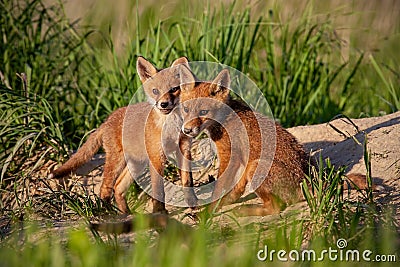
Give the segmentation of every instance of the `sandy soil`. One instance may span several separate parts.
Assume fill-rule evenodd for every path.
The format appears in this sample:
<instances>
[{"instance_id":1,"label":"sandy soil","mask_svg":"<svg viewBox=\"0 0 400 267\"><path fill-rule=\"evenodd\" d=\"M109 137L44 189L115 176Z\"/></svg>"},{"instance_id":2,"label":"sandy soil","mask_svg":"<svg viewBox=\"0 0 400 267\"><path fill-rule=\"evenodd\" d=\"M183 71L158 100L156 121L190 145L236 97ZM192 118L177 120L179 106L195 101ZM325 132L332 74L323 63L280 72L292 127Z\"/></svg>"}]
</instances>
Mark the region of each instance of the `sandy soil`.
<instances>
[{"instance_id":1,"label":"sandy soil","mask_svg":"<svg viewBox=\"0 0 400 267\"><path fill-rule=\"evenodd\" d=\"M335 166L347 166L348 173L357 173L366 174L366 168L364 160L364 155L363 142L367 140L367 149L370 153L371 167L371 173L375 183L383 185L383 190L375 194L375 200L383 205L392 205L395 210L398 225L400 221L400 211L399 207L400 201L400 111L386 116L358 119L337 119L329 123L307 126L301 126L288 129L304 146L308 152L309 151L315 155L321 153L323 158L329 157Z\"/></svg>"}]
</instances>

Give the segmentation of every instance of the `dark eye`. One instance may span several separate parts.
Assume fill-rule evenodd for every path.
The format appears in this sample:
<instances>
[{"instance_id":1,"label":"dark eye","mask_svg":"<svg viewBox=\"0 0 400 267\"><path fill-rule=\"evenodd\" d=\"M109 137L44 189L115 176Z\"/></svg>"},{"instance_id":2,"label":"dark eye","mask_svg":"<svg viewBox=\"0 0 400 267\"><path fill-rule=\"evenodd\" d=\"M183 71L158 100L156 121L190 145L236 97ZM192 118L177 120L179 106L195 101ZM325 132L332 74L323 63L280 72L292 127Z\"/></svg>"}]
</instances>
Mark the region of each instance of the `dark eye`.
<instances>
[{"instance_id":1,"label":"dark eye","mask_svg":"<svg viewBox=\"0 0 400 267\"><path fill-rule=\"evenodd\" d=\"M159 95L160 91L158 89L154 88L152 91L154 95Z\"/></svg>"},{"instance_id":2,"label":"dark eye","mask_svg":"<svg viewBox=\"0 0 400 267\"><path fill-rule=\"evenodd\" d=\"M206 115L209 111L207 110L200 110L199 115L202 116Z\"/></svg>"},{"instance_id":3,"label":"dark eye","mask_svg":"<svg viewBox=\"0 0 400 267\"><path fill-rule=\"evenodd\" d=\"M172 88L168 91L171 93L176 93L174 92L178 91L179 87L176 87Z\"/></svg>"},{"instance_id":4,"label":"dark eye","mask_svg":"<svg viewBox=\"0 0 400 267\"><path fill-rule=\"evenodd\" d=\"M189 112L189 108L185 106L186 107L183 107L184 112L187 113Z\"/></svg>"}]
</instances>

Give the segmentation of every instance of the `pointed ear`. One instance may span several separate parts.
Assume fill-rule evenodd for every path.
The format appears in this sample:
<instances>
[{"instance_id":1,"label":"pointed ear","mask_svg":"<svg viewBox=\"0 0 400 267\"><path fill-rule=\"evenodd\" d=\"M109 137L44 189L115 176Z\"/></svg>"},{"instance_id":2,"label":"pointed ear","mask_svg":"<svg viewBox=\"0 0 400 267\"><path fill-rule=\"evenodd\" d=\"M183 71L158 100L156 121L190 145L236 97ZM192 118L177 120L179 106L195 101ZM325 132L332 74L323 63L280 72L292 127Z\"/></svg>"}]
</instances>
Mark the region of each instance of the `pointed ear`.
<instances>
[{"instance_id":1,"label":"pointed ear","mask_svg":"<svg viewBox=\"0 0 400 267\"><path fill-rule=\"evenodd\" d=\"M188 59L186 57L182 57L177 59L172 63L171 67L176 66L180 64L183 64L187 66L187 68L191 69L190 68L188 63Z\"/></svg>"},{"instance_id":2,"label":"pointed ear","mask_svg":"<svg viewBox=\"0 0 400 267\"><path fill-rule=\"evenodd\" d=\"M180 67L183 65L190 70L190 65L189 67L188 59L186 57L183 57L176 59L172 64L170 68L173 71L174 75L175 78L179 79L180 75Z\"/></svg>"},{"instance_id":3,"label":"pointed ear","mask_svg":"<svg viewBox=\"0 0 400 267\"><path fill-rule=\"evenodd\" d=\"M139 56L137 60L137 71L140 79L142 83L146 82L149 78L155 75L158 71L154 65L153 65L147 60L144 57L140 56Z\"/></svg>"},{"instance_id":4,"label":"pointed ear","mask_svg":"<svg viewBox=\"0 0 400 267\"><path fill-rule=\"evenodd\" d=\"M210 84L211 95L220 95L224 97L225 97L230 94L229 93L230 90L229 89L231 81L230 78L229 70L227 69L223 69L217 76L213 81L211 85Z\"/></svg>"},{"instance_id":5,"label":"pointed ear","mask_svg":"<svg viewBox=\"0 0 400 267\"><path fill-rule=\"evenodd\" d=\"M193 89L194 88L196 79L195 78L191 71L186 64L184 64L179 66L179 72L180 82L180 86L182 91L189 91Z\"/></svg>"}]
</instances>

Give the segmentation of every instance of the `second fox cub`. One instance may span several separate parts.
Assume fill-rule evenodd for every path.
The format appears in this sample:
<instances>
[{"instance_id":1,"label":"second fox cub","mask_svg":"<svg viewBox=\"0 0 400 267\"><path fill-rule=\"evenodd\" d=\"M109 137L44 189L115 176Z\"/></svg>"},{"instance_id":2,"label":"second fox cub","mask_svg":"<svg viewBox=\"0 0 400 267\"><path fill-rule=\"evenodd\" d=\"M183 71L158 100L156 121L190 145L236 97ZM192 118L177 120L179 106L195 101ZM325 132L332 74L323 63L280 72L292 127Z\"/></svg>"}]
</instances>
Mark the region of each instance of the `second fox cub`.
<instances>
[{"instance_id":1,"label":"second fox cub","mask_svg":"<svg viewBox=\"0 0 400 267\"><path fill-rule=\"evenodd\" d=\"M309 169L308 158L302 147L290 133L272 120L260 114L256 113L247 106L243 102L231 99L229 95L230 77L228 70L221 71L213 82L196 83L195 78L189 69L181 67L181 94L180 98L183 122L182 131L190 137L195 137L203 130L207 131L210 138L215 142L220 163L218 179L213 194L213 206L217 203L218 198L223 195L224 191L228 192L218 204L223 205L228 204L237 200L244 192L247 183L255 183L254 179L263 181L254 192L263 200L264 205L247 207L241 211L247 215L264 215L278 212L283 206L300 200L301 196L300 183ZM234 178L241 166L245 169L235 186ZM274 157L264 149L276 150ZM276 139L276 148L274 145Z\"/></svg>"},{"instance_id":2,"label":"second fox cub","mask_svg":"<svg viewBox=\"0 0 400 267\"><path fill-rule=\"evenodd\" d=\"M187 59L183 57L175 60L170 68L159 70L143 57L139 57L137 61L137 70L150 103L141 103L121 108L113 112L97 130L91 134L85 144L63 165L50 174L49 178L66 176L91 159L98 149L103 146L106 156L102 183L99 196L106 201L110 201L113 193L119 210L123 213L128 213L129 211L125 198L127 191L135 176L139 176L148 165L150 159L152 188L153 197L153 212L165 211L164 196L162 181L159 176L163 174L163 167L167 159L161 150L162 144L161 138L172 139L167 142L177 142L180 130L180 117L172 111L179 101L180 87L179 71L176 67L180 64L188 64ZM174 122L176 127L166 127L170 130L162 132L167 116L174 116L170 121ZM184 185L189 185L191 181L190 174L182 177ZM129 163L129 171L126 164Z\"/></svg>"},{"instance_id":3,"label":"second fox cub","mask_svg":"<svg viewBox=\"0 0 400 267\"><path fill-rule=\"evenodd\" d=\"M309 158L302 147L297 141L294 136L273 120L253 111L244 102L231 99L229 92L230 79L229 70L222 70L212 82L197 82L190 70L181 66L181 112L183 120L182 132L191 137L196 137L203 129L215 143L220 164L218 178L213 192L211 209L214 209L217 204L222 205L229 204L237 200L244 193L246 185L250 183L255 192L263 200L263 206L257 205L247 205L240 208L237 213L244 215L265 215L279 212L286 205L299 201L303 199L300 184L309 170ZM242 166L244 170L236 184L235 178ZM219 197L223 198L218 202Z\"/></svg>"}]
</instances>

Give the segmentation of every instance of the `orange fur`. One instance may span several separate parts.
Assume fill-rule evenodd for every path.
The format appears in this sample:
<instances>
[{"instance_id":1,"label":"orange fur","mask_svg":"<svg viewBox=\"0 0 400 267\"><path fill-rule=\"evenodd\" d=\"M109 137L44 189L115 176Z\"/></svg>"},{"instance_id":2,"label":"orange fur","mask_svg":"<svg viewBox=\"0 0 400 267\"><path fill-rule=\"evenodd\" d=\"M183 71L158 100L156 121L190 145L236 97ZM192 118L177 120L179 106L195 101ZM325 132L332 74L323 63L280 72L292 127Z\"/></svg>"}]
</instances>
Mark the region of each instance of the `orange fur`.
<instances>
[{"instance_id":1,"label":"orange fur","mask_svg":"<svg viewBox=\"0 0 400 267\"><path fill-rule=\"evenodd\" d=\"M294 136L273 120L253 111L243 102L231 99L229 94L230 76L227 70L221 71L213 82L196 82L195 78L189 69L181 66L181 94L180 98L183 122L182 131L187 135L193 138L203 130L207 131L210 138L215 142L220 163L218 178L213 194L213 202L209 209L214 210L218 202L218 197L227 192L219 202L220 206L235 202L243 194L248 183L260 185L254 191L263 200L263 206L249 205L241 207L238 211L238 215L265 215L280 212L287 204L291 204L303 199L300 184L309 171L310 163L314 165ZM366 189L365 175L355 174L350 174L347 178L361 189ZM262 148L276 149L273 158L267 153ZM234 178L242 165L244 170L237 182ZM256 183L263 179L261 184ZM227 110L226 105L232 110ZM216 117L220 122L215 122Z\"/></svg>"},{"instance_id":2,"label":"orange fur","mask_svg":"<svg viewBox=\"0 0 400 267\"><path fill-rule=\"evenodd\" d=\"M180 64L187 64L187 58L180 58L175 61L170 68L163 70L157 70L152 64L142 57L138 57L137 70L150 103L140 103L119 109L113 112L107 119L95 132L91 134L86 143L62 166L51 173L48 178L65 176L75 171L80 166L86 162L103 146L106 154L106 159L103 176L103 180L100 191L100 197L106 201L110 201L113 191L117 206L122 213L128 213L129 211L125 198L128 189L134 178L142 174L150 159L151 165L151 177L153 193L159 196L161 200L153 199L153 212L165 212L165 205L163 201L164 192L163 185L157 183L159 175L163 176L163 168L166 162L166 158L160 147L163 138L172 138L176 141L179 130L161 136L166 118L172 115L174 120L179 120L179 116L174 115L172 111L178 103L180 91L179 84L179 73L176 66ZM186 173L181 176L185 184L190 184L191 174ZM192 203L196 201L194 192L188 192ZM190 138L182 138L180 146L184 148L188 144L184 142ZM129 172L127 166L127 160L129 164Z\"/></svg>"},{"instance_id":3,"label":"orange fur","mask_svg":"<svg viewBox=\"0 0 400 267\"><path fill-rule=\"evenodd\" d=\"M300 183L308 170L308 158L302 147L291 134L278 124L266 117L253 111L241 101L231 100L228 89L230 82L229 71L222 70L212 83L208 82L196 83L189 69L182 67L181 72L181 94L180 98L183 121L182 131L192 138L203 130L207 131L210 138L215 142L220 163L218 178L213 194L213 204L209 207L213 210L218 202L218 196L233 187L219 202L221 206L234 202L242 195L247 184L253 182L254 177L265 178L259 187L255 189L256 194L263 200L264 206L243 207L239 212L245 215L264 215L278 212L286 205L300 200L302 196L300 188ZM275 135L274 126L276 130L276 140L275 155L273 159L263 152L262 147L272 146ZM222 115L220 124L211 119L219 116L225 105L227 105L233 110ZM240 167L244 166L244 171L236 184L234 178ZM265 169L272 160L272 164L270 170ZM240 130L241 124L245 128ZM246 146L250 147L248 152Z\"/></svg>"}]
</instances>

